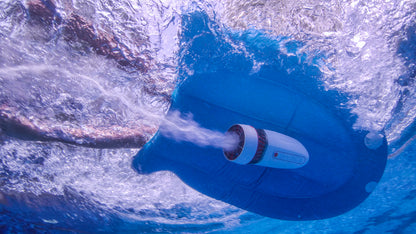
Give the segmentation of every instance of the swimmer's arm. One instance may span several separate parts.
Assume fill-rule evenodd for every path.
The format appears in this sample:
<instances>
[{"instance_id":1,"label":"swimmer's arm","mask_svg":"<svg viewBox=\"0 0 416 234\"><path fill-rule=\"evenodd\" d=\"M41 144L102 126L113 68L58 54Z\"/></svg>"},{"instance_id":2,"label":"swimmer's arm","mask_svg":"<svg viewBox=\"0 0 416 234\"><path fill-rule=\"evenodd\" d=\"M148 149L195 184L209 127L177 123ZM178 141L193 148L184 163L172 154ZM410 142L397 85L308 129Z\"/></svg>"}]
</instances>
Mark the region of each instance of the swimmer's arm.
<instances>
[{"instance_id":1,"label":"swimmer's arm","mask_svg":"<svg viewBox=\"0 0 416 234\"><path fill-rule=\"evenodd\" d=\"M157 130L158 128L144 125L139 125L127 127L115 126L103 127L81 126L72 128L56 126L47 126L47 124L35 123L27 118L22 116L18 116L12 111L0 107L0 125L1 133L8 136L24 140L35 141L55 141L77 145L96 148L139 148L143 146Z\"/></svg>"}]
</instances>

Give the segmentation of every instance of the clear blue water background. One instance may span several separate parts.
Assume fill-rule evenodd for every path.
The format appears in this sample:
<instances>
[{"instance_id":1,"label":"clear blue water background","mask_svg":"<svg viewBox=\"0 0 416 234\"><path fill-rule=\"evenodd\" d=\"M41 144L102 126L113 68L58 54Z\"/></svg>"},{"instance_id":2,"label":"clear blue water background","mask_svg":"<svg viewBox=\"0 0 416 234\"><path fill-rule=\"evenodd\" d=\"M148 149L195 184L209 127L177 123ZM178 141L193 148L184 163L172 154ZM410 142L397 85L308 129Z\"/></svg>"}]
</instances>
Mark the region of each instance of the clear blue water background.
<instances>
[{"instance_id":1,"label":"clear blue water background","mask_svg":"<svg viewBox=\"0 0 416 234\"><path fill-rule=\"evenodd\" d=\"M267 54L269 50L250 50L252 46L260 48L258 37L251 38L252 45L234 39L243 32L258 32L271 43L283 42L293 46L275 46L293 62L302 61L316 66L322 75L311 78L303 87L307 90L311 83L320 88L317 95L340 94L339 109L352 112L356 130L385 131L389 144L389 152L392 156L388 161L384 176L368 199L358 207L343 215L325 220L298 222L282 221L259 216L212 199L191 189L170 172L159 172L149 175L139 175L131 167L131 160L139 149L95 149L55 142L28 141L2 134L0 140L0 231L5 232L115 232L148 233L159 232L196 233L317 233L412 233L416 232L415 134L416 98L415 94L416 52L415 1L329 1L325 3L302 1L295 3L288 1L230 1L220 3L207 1L178 2L172 1L118 1L56 1L58 13L64 18L74 13L82 16L100 30L115 36L124 45L138 54L145 54L151 63L149 71L144 73L121 68L115 61L96 54L79 44L65 41L59 28L46 29L41 25L30 24L26 1L4 1L0 3L0 105L9 107L11 112L45 128L78 129L85 127L121 126L135 130L135 122L144 122L157 126L170 104L169 97L175 86L188 75L225 66L232 70L247 69L254 74L263 65L284 61ZM217 40L230 47L203 51L210 45L200 45L202 56L187 57L188 48L180 41L183 36L182 16L194 11L205 12L208 22L188 26L197 28L207 25ZM206 59L213 55L221 55L217 65ZM281 64L291 73L290 62ZM249 68L244 60L253 61Z\"/></svg>"}]
</instances>

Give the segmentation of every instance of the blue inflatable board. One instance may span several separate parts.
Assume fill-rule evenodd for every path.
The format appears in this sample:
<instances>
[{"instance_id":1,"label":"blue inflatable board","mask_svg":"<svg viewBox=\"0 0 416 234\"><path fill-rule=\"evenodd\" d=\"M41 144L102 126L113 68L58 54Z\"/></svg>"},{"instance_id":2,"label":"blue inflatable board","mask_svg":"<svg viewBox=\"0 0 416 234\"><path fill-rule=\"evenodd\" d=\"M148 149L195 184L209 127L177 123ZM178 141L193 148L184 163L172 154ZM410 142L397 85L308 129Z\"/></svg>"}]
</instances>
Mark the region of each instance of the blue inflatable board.
<instances>
[{"instance_id":1,"label":"blue inflatable board","mask_svg":"<svg viewBox=\"0 0 416 234\"><path fill-rule=\"evenodd\" d=\"M198 12L183 16L181 63L179 73L183 80L174 92L170 112L178 111L184 114L192 114L195 121L205 128L225 133L233 124L244 124L281 133L298 140L309 152L309 161L304 167L293 169L281 169L251 165L241 165L227 160L221 148L201 147L194 144L170 139L158 133L143 147L133 161L133 167L140 173L150 173L160 170L170 170L179 176L184 182L204 194L260 215L287 220L311 220L328 218L344 213L360 204L373 190L382 176L387 158L387 143L385 137L378 139L378 145L371 142L373 135L368 142L371 146L367 147L365 143L368 132L353 130L354 117L347 109L339 108L339 103L345 101L341 95L323 90L318 82L321 75L318 67L303 59L307 57L292 56L279 52L282 42L256 32L224 33L203 13ZM286 52L296 53L297 42L290 41L284 44ZM255 61L265 63L255 72L251 71ZM235 45L243 46L250 56L235 49ZM193 71L193 75L186 75L189 67Z\"/></svg>"},{"instance_id":2,"label":"blue inflatable board","mask_svg":"<svg viewBox=\"0 0 416 234\"><path fill-rule=\"evenodd\" d=\"M218 72L210 74L201 74L190 77L179 86L173 96L173 101L170 111L178 110L183 113L192 113L195 120L205 128L226 132L231 125L241 123L282 133L298 140L306 147L310 156L308 164L302 168L289 170L264 167L252 165L239 165L226 160L221 149L199 147L191 143L178 142L157 133L145 146L134 159L134 168L141 173L148 173L160 170L170 170L177 174L183 181L202 193L244 209L269 217L290 220L307 220L327 218L341 214L357 206L368 196L382 176L386 162L387 154L386 140L375 150L367 148L364 143L366 132L356 132L333 112L313 99L270 80L256 76L246 76L229 72Z\"/></svg>"}]
</instances>

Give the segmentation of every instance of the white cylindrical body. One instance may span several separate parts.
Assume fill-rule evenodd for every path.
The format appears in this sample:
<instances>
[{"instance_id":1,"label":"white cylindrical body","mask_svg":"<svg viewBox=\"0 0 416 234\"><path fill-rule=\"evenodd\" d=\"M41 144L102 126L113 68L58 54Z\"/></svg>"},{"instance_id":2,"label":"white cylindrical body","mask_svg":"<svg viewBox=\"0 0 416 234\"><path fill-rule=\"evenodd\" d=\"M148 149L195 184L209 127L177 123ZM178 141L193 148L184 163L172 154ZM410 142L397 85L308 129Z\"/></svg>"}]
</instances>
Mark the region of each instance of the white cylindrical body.
<instances>
[{"instance_id":1,"label":"white cylindrical body","mask_svg":"<svg viewBox=\"0 0 416 234\"><path fill-rule=\"evenodd\" d=\"M309 157L308 151L306 149L300 142L293 138L270 130L257 129L248 125L238 124L232 126L227 133L239 135L239 144L232 150L224 150L225 157L230 161L240 164L250 164L268 167L287 169L292 169L299 168L307 164Z\"/></svg>"}]
</instances>

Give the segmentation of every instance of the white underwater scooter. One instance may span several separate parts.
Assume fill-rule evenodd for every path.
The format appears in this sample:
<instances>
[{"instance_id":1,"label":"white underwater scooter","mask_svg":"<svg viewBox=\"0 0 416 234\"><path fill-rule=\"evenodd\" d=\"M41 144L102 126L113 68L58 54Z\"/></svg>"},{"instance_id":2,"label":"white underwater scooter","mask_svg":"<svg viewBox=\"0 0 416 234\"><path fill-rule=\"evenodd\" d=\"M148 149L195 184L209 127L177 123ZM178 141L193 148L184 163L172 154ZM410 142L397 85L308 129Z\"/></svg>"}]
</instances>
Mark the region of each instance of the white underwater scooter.
<instances>
[{"instance_id":1,"label":"white underwater scooter","mask_svg":"<svg viewBox=\"0 0 416 234\"><path fill-rule=\"evenodd\" d=\"M237 124L228 129L227 134L236 134L239 140L237 146L230 150L224 150L224 155L229 161L243 165L250 164L268 167L287 169L293 169L305 166L309 160L309 155L307 150L300 142L293 138L270 130L257 129L249 125Z\"/></svg>"}]
</instances>

